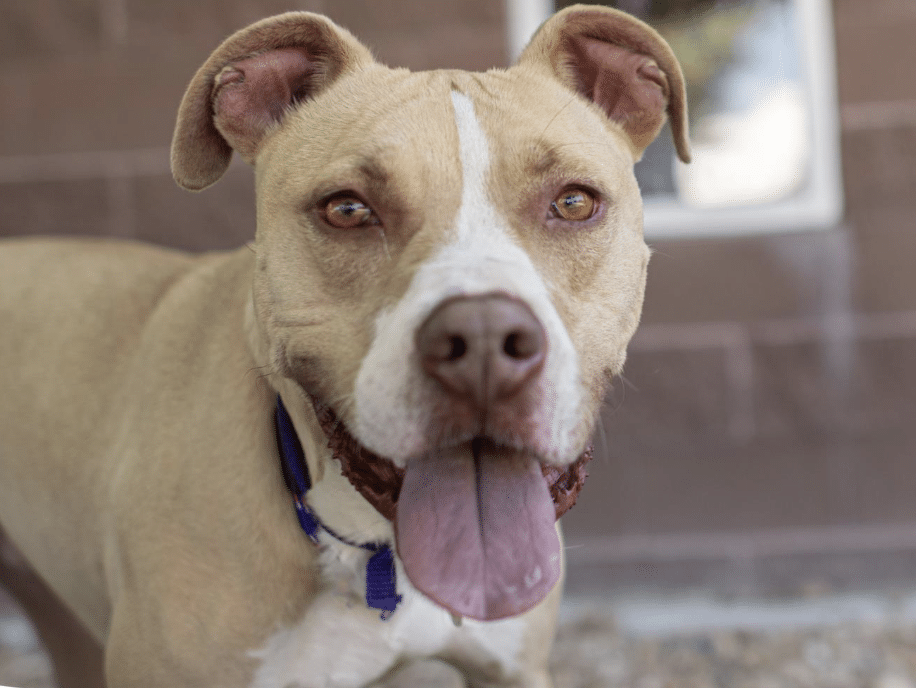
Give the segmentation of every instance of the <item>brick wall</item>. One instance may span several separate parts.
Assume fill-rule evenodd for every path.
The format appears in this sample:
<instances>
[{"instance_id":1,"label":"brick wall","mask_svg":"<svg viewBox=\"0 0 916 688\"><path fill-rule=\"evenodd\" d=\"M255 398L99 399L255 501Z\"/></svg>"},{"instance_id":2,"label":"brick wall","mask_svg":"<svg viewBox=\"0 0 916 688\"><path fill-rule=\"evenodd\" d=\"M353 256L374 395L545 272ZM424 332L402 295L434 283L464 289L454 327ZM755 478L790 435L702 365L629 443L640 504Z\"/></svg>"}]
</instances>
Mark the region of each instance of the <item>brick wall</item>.
<instances>
[{"instance_id":1,"label":"brick wall","mask_svg":"<svg viewBox=\"0 0 916 688\"><path fill-rule=\"evenodd\" d=\"M847 221L835 232L742 239L655 242L643 326L633 344L625 378L609 403L589 486L566 520L573 589L693 585L729 591L793 592L809 584L860 587L914 579L916 558L916 466L916 229L916 80L905 78L907 65L916 64L916 13L910 0L835 0ZM191 4L174 0L46 0L5 4L0 29L0 234L97 234L144 239L191 249L234 247L254 236L251 171L235 162L221 183L199 195L177 190L167 168L173 116L189 77L221 38L252 20L291 7L287 0L205 0ZM297 7L328 13L373 47L384 62L416 68L457 67L480 69L505 62L503 3L495 0L364 1L299 0Z\"/></svg>"}]
</instances>

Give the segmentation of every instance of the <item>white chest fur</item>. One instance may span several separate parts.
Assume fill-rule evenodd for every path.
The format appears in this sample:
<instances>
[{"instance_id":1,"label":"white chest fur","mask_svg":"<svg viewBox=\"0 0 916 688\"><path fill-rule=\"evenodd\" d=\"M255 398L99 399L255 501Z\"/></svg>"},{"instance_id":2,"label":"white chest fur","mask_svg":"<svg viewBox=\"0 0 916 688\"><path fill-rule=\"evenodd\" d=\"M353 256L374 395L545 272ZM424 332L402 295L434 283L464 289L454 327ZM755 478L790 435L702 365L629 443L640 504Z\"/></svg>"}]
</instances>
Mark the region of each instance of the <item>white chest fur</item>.
<instances>
[{"instance_id":1,"label":"white chest fur","mask_svg":"<svg viewBox=\"0 0 916 688\"><path fill-rule=\"evenodd\" d=\"M467 619L457 628L448 613L435 605L412 587L398 561L397 584L402 600L394 614L383 621L378 610L367 608L364 597L367 552L336 541L322 533L322 573L327 584L298 624L275 633L262 648L251 654L262 661L251 688L362 688L377 679L401 660L446 655L472 665L484 666L498 664L508 676L518 671L518 656L522 650L527 624L524 616L503 621L483 623Z\"/></svg>"}]
</instances>

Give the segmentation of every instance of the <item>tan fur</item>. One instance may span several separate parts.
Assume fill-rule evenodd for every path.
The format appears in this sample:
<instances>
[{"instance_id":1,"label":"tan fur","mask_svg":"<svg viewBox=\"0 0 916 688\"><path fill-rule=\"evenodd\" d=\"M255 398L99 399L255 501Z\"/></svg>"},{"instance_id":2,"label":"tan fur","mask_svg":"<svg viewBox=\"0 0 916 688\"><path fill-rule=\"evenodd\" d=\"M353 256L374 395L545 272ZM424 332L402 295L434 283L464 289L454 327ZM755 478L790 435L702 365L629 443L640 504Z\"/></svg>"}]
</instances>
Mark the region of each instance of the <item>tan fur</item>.
<instances>
[{"instance_id":1,"label":"tan fur","mask_svg":"<svg viewBox=\"0 0 916 688\"><path fill-rule=\"evenodd\" d=\"M344 73L372 63L371 53L350 34L324 17L304 12L291 12L284 15L264 19L229 37L200 68L189 85L181 104L172 149L172 169L177 183L190 190L200 190L219 180L229 163L233 149L218 132L214 122L212 100L216 86L216 77L231 63L267 50L294 46L302 48L320 64L321 69L315 90L316 95L326 82L334 81ZM243 157L251 164L257 152L256 142L245 150Z\"/></svg>"},{"instance_id":2,"label":"tan fur","mask_svg":"<svg viewBox=\"0 0 916 688\"><path fill-rule=\"evenodd\" d=\"M250 686L260 663L252 656L275 632L300 621L323 585L316 575L317 551L300 531L279 472L271 414L276 392L283 394L305 446L318 499L358 504L359 496L338 476L304 391L329 402L346 425L352 420L354 383L361 362L372 344L376 316L402 299L418 269L448 240L460 200L462 180L450 93L457 90L471 99L490 144L489 198L548 285L551 299L579 355L586 408L573 433L580 448L588 442L606 386L623 365L626 345L639 320L648 254L642 235L641 205L631 164L645 144L578 93L565 70L561 34L600 27L596 36L616 40L656 61L666 75L678 151L688 157L682 77L670 49L648 27L614 10L578 7L566 10L542 28L515 68L480 74L444 71L418 74L382 67L354 38L322 17L296 12L260 22L227 39L197 72L180 107L172 154L175 178L185 188L201 189L219 179L233 151L214 122L215 81L226 67L273 48L300 47L322 64L306 101L249 140L235 143L256 170L258 227L254 248L197 256L115 241L9 240L0 245L0 389L0 521L13 542L105 650L108 687ZM546 667L560 589L529 615L521 672L511 676L457 644L441 656L466 672L473 685L549 686ZM606 196L606 213L577 231L544 222L546 208L566 184L586 180ZM385 220L383 228L337 230L322 224L316 209L322 199L341 189L358 191ZM364 503L340 527L364 531L366 540L388 525ZM404 685L393 672L384 685Z\"/></svg>"},{"instance_id":3,"label":"tan fur","mask_svg":"<svg viewBox=\"0 0 916 688\"><path fill-rule=\"evenodd\" d=\"M622 11L579 4L564 9L543 25L520 57L520 64L529 63L539 68L547 68L570 87L576 88L575 65L570 62L569 38L578 34L629 48L638 54L648 56L657 63L667 80L668 111L676 150L682 161L689 162L691 157L688 130L688 116L684 79L676 57L664 39L652 28ZM665 119L658 119L652 129L640 132L631 142L638 155L656 138Z\"/></svg>"}]
</instances>

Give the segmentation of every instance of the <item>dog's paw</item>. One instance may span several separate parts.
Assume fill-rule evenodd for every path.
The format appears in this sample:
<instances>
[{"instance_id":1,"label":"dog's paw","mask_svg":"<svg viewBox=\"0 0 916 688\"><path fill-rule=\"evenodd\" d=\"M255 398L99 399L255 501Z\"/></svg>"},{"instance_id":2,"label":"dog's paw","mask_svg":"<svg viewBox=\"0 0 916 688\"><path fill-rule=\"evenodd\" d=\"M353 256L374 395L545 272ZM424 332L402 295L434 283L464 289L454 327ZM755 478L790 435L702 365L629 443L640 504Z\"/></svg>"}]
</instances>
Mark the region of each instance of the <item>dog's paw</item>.
<instances>
[{"instance_id":1,"label":"dog's paw","mask_svg":"<svg viewBox=\"0 0 916 688\"><path fill-rule=\"evenodd\" d=\"M467 684L457 669L443 662L435 660L423 660L409 663L393 672L380 682L374 684L369 688L467 688Z\"/></svg>"}]
</instances>

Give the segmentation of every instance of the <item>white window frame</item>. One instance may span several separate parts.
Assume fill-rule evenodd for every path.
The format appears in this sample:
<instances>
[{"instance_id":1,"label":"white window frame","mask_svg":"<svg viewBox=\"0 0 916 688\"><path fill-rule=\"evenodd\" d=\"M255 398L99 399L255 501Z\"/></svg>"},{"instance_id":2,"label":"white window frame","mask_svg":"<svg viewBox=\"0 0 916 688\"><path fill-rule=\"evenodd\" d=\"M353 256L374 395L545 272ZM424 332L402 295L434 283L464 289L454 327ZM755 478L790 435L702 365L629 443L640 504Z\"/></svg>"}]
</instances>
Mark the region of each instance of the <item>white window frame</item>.
<instances>
[{"instance_id":1,"label":"white window frame","mask_svg":"<svg viewBox=\"0 0 916 688\"><path fill-rule=\"evenodd\" d=\"M645 236L655 239L778 233L835 228L842 219L843 207L835 51L830 0L794 0L797 8L797 43L800 49L801 70L808 108L812 159L811 169L804 189L791 198L770 204L709 209L690 208L674 199L645 198ZM509 50L514 61L537 28L554 10L554 0L506 0Z\"/></svg>"}]
</instances>

